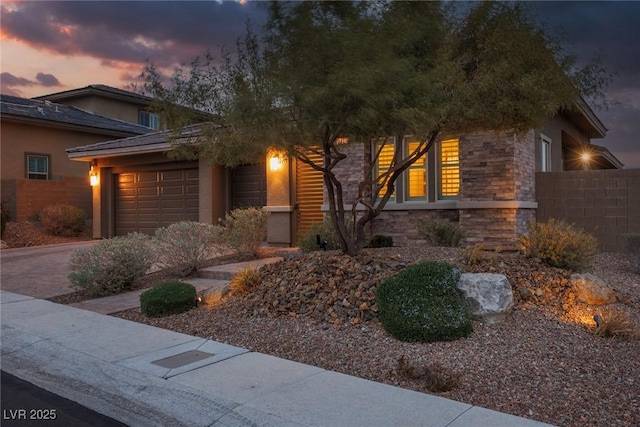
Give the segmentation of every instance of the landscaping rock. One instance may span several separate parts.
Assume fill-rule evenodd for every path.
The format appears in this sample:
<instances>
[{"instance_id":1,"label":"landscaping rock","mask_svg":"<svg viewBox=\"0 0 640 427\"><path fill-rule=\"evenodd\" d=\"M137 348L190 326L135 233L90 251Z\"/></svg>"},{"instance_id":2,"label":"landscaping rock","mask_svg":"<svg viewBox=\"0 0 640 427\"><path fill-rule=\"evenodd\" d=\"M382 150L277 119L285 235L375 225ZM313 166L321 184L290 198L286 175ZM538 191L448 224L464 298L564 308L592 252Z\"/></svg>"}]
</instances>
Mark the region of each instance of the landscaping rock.
<instances>
[{"instance_id":1,"label":"landscaping rock","mask_svg":"<svg viewBox=\"0 0 640 427\"><path fill-rule=\"evenodd\" d=\"M588 273L584 274L573 274L570 279L578 300L591 305L603 305L615 302L615 292L598 277Z\"/></svg>"},{"instance_id":2,"label":"landscaping rock","mask_svg":"<svg viewBox=\"0 0 640 427\"><path fill-rule=\"evenodd\" d=\"M463 300L472 318L478 318L495 322L503 320L505 315L513 307L513 293L511 285L506 276L502 274L480 273L464 273L461 276L457 286L463 298Z\"/></svg>"}]
</instances>

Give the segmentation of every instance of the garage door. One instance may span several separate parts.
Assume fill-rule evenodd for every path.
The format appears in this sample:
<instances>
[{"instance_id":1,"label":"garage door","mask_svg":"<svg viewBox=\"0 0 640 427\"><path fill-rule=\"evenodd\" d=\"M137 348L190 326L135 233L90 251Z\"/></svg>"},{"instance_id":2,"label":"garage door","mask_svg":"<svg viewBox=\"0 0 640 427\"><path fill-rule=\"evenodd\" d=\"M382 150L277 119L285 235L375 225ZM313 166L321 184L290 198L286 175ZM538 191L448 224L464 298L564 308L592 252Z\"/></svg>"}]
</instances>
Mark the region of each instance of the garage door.
<instances>
[{"instance_id":1,"label":"garage door","mask_svg":"<svg viewBox=\"0 0 640 427\"><path fill-rule=\"evenodd\" d=\"M187 220L197 221L199 216L198 189L198 168L193 169L164 170L118 173L115 177L115 235L123 235L134 231L153 234L157 228L166 226L180 221Z\"/></svg>"}]
</instances>

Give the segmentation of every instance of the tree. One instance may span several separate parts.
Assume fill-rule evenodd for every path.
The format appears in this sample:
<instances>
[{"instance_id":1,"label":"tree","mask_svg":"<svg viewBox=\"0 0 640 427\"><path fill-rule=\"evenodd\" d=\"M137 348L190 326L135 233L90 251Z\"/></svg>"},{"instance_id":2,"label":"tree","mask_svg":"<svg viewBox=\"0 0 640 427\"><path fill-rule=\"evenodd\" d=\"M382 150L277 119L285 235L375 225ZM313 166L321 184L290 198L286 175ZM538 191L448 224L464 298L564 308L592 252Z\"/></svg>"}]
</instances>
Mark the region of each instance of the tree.
<instances>
[{"instance_id":1,"label":"tree","mask_svg":"<svg viewBox=\"0 0 640 427\"><path fill-rule=\"evenodd\" d=\"M283 149L322 173L327 194L330 217L344 252L354 256L366 245L365 225L378 216L395 191L395 183L404 171L425 154L442 135L491 129L523 132L536 127L563 109L572 109L583 94L600 95L606 73L597 63L576 71L573 59L533 20L522 3L482 2L463 12L454 5L431 2L315 2L269 3L267 23L259 36L248 26L246 37L238 42L236 56L224 51L219 66L209 54L192 62L190 74L177 70L168 88L162 84L162 77L152 65L144 68L145 87L156 99L164 121L178 130L188 119L171 106L186 105L213 113L211 123L204 127L200 136L173 146L176 157L203 158L215 163L233 166L262 156L269 146ZM343 143L364 144L365 156L362 180L356 200L344 200L343 187L334 170L346 158ZM397 151L388 169L374 174L374 166L387 140L378 138L408 135L419 138L419 145L406 156ZM312 154L319 154L323 162L314 162ZM371 140L382 141L372 147ZM348 202L353 210L344 210Z\"/></svg>"}]
</instances>

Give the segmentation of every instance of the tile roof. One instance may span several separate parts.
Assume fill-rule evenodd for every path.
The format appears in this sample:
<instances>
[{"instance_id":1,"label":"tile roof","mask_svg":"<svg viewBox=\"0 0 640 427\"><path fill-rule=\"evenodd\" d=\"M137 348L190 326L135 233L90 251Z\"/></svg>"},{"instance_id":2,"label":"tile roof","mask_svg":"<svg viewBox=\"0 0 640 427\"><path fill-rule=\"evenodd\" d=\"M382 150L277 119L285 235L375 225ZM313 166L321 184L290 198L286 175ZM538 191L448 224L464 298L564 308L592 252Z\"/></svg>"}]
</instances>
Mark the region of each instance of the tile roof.
<instances>
[{"instance_id":1,"label":"tile roof","mask_svg":"<svg viewBox=\"0 0 640 427\"><path fill-rule=\"evenodd\" d=\"M92 84L85 87L39 96L32 99L43 100L47 99L58 100L72 98L91 93L101 93L108 97L112 96L129 98L138 100L140 102L147 104L153 101L154 98L133 92L124 90L101 84Z\"/></svg>"},{"instance_id":2,"label":"tile roof","mask_svg":"<svg viewBox=\"0 0 640 427\"><path fill-rule=\"evenodd\" d=\"M153 130L137 124L93 114L72 106L52 103L48 101L42 101L33 99L29 99L6 95L0 95L0 113L4 116L12 116L41 121L44 123L72 125L85 127L110 133L114 133L114 136L121 134L130 134L137 135L146 134L152 132Z\"/></svg>"}]
</instances>

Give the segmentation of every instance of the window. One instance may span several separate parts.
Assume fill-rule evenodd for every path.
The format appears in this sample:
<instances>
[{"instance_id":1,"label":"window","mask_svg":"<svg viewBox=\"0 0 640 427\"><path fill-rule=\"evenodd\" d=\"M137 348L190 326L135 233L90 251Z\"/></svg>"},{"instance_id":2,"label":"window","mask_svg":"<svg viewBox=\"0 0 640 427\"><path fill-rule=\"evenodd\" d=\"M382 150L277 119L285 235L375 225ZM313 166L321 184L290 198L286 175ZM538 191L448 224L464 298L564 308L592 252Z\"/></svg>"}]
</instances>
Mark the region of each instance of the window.
<instances>
[{"instance_id":1,"label":"window","mask_svg":"<svg viewBox=\"0 0 640 427\"><path fill-rule=\"evenodd\" d=\"M406 175L407 200L427 200L427 153L425 155L419 158L415 163L410 166ZM419 145L419 141L408 138L405 138L405 145L406 149L405 156L407 156L415 150Z\"/></svg>"},{"instance_id":2,"label":"window","mask_svg":"<svg viewBox=\"0 0 640 427\"><path fill-rule=\"evenodd\" d=\"M32 179L47 180L49 177L49 169L50 157L49 155L33 154L26 154L27 178Z\"/></svg>"},{"instance_id":3,"label":"window","mask_svg":"<svg viewBox=\"0 0 640 427\"><path fill-rule=\"evenodd\" d=\"M157 114L151 113L147 111L139 111L139 124L146 127L157 130L159 127L159 118Z\"/></svg>"},{"instance_id":4,"label":"window","mask_svg":"<svg viewBox=\"0 0 640 427\"><path fill-rule=\"evenodd\" d=\"M431 154L427 153L407 168L402 177L396 181L396 190L393 196L394 200L399 203L408 202L426 202L440 200L456 199L459 195L460 187L459 139L450 139L437 143L435 149L430 150ZM374 176L379 176L387 170L391 164L395 152L403 153L404 159L419 146L419 142L411 137L404 137L400 147L395 139L390 138L374 141L374 154L380 151L375 167Z\"/></svg>"},{"instance_id":5,"label":"window","mask_svg":"<svg viewBox=\"0 0 640 427\"><path fill-rule=\"evenodd\" d=\"M540 133L541 160L541 165L540 172L551 172L551 139L544 135Z\"/></svg>"},{"instance_id":6,"label":"window","mask_svg":"<svg viewBox=\"0 0 640 427\"><path fill-rule=\"evenodd\" d=\"M457 198L459 194L460 184L459 153L459 139L449 139L441 142L440 147L440 184L439 199L446 199Z\"/></svg>"},{"instance_id":7,"label":"window","mask_svg":"<svg viewBox=\"0 0 640 427\"><path fill-rule=\"evenodd\" d=\"M379 176L383 173L388 170L393 160L396 146L395 138L381 138L374 143L374 155L380 151L375 168L375 176ZM386 186L383 186L381 193L383 194L386 190ZM395 199L395 192L391 195L391 199Z\"/></svg>"}]
</instances>

